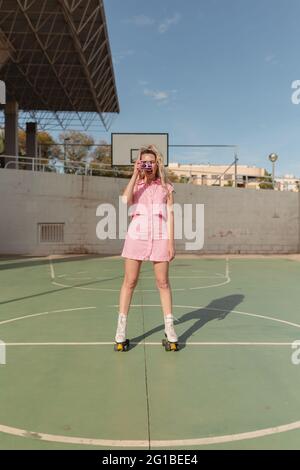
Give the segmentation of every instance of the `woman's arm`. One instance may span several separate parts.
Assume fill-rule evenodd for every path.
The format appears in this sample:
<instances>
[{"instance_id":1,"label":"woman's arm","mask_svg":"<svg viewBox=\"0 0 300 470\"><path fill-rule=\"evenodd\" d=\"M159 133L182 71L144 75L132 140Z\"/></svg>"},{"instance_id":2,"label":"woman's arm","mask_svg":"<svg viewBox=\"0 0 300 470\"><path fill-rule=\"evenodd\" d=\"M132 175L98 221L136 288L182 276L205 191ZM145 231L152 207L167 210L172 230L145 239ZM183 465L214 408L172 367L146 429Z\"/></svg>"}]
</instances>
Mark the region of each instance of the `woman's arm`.
<instances>
[{"instance_id":1,"label":"woman's arm","mask_svg":"<svg viewBox=\"0 0 300 470\"><path fill-rule=\"evenodd\" d=\"M133 200L133 194L134 188L139 172L139 164L140 160L136 160L134 167L134 171L130 180L122 194L122 203L127 204L131 205Z\"/></svg>"},{"instance_id":2,"label":"woman's arm","mask_svg":"<svg viewBox=\"0 0 300 470\"><path fill-rule=\"evenodd\" d=\"M173 192L168 193L167 202L167 229L168 235L170 262L175 256L175 252L174 231L174 199Z\"/></svg>"}]
</instances>

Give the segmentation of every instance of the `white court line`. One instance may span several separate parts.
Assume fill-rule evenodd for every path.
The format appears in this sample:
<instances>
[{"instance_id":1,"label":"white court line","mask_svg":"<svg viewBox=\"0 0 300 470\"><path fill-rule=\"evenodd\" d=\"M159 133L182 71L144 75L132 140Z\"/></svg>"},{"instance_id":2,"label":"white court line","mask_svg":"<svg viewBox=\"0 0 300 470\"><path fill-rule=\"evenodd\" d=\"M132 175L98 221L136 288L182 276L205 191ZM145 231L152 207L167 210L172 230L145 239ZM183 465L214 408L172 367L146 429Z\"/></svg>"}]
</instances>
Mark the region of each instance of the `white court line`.
<instances>
[{"instance_id":1,"label":"white court line","mask_svg":"<svg viewBox=\"0 0 300 470\"><path fill-rule=\"evenodd\" d=\"M80 286L68 285L52 281L52 284L57 286L65 288L69 288L81 290L96 291L115 292L119 292L120 290L121 289L103 288L96 288L84 287ZM182 289L180 290L184 290L186 289Z\"/></svg>"},{"instance_id":2,"label":"white court line","mask_svg":"<svg viewBox=\"0 0 300 470\"><path fill-rule=\"evenodd\" d=\"M225 309L203 306L181 305L172 304L174 308L182 308L210 310L217 311L221 312L236 313L247 316L251 316L259 318L273 321L291 326L298 328L300 328L300 324L295 323L284 320L274 317L257 314L235 310L229 309ZM161 307L161 304L131 304L131 307ZM110 307L119 307L119 304L107 305ZM192 318L189 320L197 320L197 318ZM175 319L179 322L181 320ZM199 317L198 320L202 318Z\"/></svg>"},{"instance_id":3,"label":"white court line","mask_svg":"<svg viewBox=\"0 0 300 470\"><path fill-rule=\"evenodd\" d=\"M231 280L229 274L229 259L227 256L226 260L225 269L225 277L226 281L221 283L207 286L191 287L188 289L193 290L203 289L209 287L219 287L227 284L231 282Z\"/></svg>"},{"instance_id":4,"label":"white court line","mask_svg":"<svg viewBox=\"0 0 300 470\"><path fill-rule=\"evenodd\" d=\"M48 258L49 260L50 268L51 278L54 279L55 279L55 274L53 265L51 256L50 254Z\"/></svg>"},{"instance_id":5,"label":"white court line","mask_svg":"<svg viewBox=\"0 0 300 470\"><path fill-rule=\"evenodd\" d=\"M295 430L300 428L300 421L296 421L291 423L257 430L250 432L199 438L170 440L142 440L115 440L92 438L75 437L42 433L38 433L18 428L0 425L0 431L7 434L22 437L35 439L50 442L55 442L68 444L87 445L110 447L150 447L161 447L166 448L170 447L193 446L199 446L217 444L252 439Z\"/></svg>"},{"instance_id":6,"label":"white court line","mask_svg":"<svg viewBox=\"0 0 300 470\"><path fill-rule=\"evenodd\" d=\"M227 256L226 261L226 263L225 270L226 268L225 277L227 277L228 279L229 275L229 259Z\"/></svg>"},{"instance_id":7,"label":"white court line","mask_svg":"<svg viewBox=\"0 0 300 470\"><path fill-rule=\"evenodd\" d=\"M29 318L45 315L53 313L57 313L73 311L82 310L95 309L98 307L89 306L88 307L84 307L74 308L55 310L51 311L46 311L33 314L26 315L19 317L14 318L5 320L0 322L0 326L1 325L18 321Z\"/></svg>"},{"instance_id":8,"label":"white court line","mask_svg":"<svg viewBox=\"0 0 300 470\"><path fill-rule=\"evenodd\" d=\"M201 278L210 279L216 279L216 276L174 276L170 275L169 278L172 279L181 279L192 278L197 279ZM154 279L153 276L144 276L141 278L146 279ZM217 276L220 277L220 275ZM224 275L221 276L224 277Z\"/></svg>"},{"instance_id":9,"label":"white court line","mask_svg":"<svg viewBox=\"0 0 300 470\"><path fill-rule=\"evenodd\" d=\"M58 286L58 287L69 288L92 291L116 292L120 292L120 288L118 289L110 288L88 287L69 285L64 284L54 281L55 277L55 273L50 254L49 259L51 270L52 284ZM193 287L175 288L172 287L172 291L180 291L193 290L204 289L223 286L231 282L229 275L229 258L226 258L225 273L225 281L217 284L213 284L202 286ZM145 292L157 292L157 289L139 289L140 291ZM142 277L147 279L149 277ZM183 277L186 278L186 276Z\"/></svg>"},{"instance_id":10,"label":"white court line","mask_svg":"<svg viewBox=\"0 0 300 470\"><path fill-rule=\"evenodd\" d=\"M62 278L60 277L65 277L69 276L69 274L72 276L75 274L81 274L85 273L85 274L88 272L84 271L86 272L82 272L68 273L70 274L67 273L58 275L55 277ZM76 279L81 279L81 277L77 277ZM91 279L91 277L87 278L89 279ZM86 279L86 278L82 278L85 279Z\"/></svg>"},{"instance_id":11,"label":"white court line","mask_svg":"<svg viewBox=\"0 0 300 470\"><path fill-rule=\"evenodd\" d=\"M77 311L94 309L99 308L94 306L88 306L84 307L72 308L66 309L62 309L50 311L46 311L33 314L25 315L1 321L0 325L2 325L30 318L49 314L54 313ZM241 315L250 316L257 318L273 321L280 323L298 328L300 328L300 324L277 318L268 316L235 310L230 310L230 313L237 313ZM223 312L229 312L229 310L225 309L202 306L180 305L174 304L173 307L176 308L187 308L196 310L209 310ZM131 307L161 307L161 304L132 304ZM118 304L114 304L112 305L107 305L110 307L118 307ZM181 323L180 319L175 319L180 323ZM194 343L197 344L204 344L202 343ZM191 320L198 320L196 318ZM106 344L112 344L111 342ZM191 345L192 343L186 343ZM248 343L249 345L254 343ZM220 344L219 342L215 344Z\"/></svg>"}]
</instances>

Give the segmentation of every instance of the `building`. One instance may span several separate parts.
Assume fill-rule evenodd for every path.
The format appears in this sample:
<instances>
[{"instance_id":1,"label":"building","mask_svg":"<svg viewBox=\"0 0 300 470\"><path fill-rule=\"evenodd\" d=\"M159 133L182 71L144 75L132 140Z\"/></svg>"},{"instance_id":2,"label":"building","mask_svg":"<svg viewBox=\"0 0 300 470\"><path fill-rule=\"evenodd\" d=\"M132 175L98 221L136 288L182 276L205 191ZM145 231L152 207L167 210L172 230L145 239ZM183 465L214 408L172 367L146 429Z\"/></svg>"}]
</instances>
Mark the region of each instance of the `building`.
<instances>
[{"instance_id":1,"label":"building","mask_svg":"<svg viewBox=\"0 0 300 470\"><path fill-rule=\"evenodd\" d=\"M275 180L276 189L282 191L286 191L299 192L300 178L296 178L295 176L290 174L287 174L281 177L276 177Z\"/></svg>"},{"instance_id":2,"label":"building","mask_svg":"<svg viewBox=\"0 0 300 470\"><path fill-rule=\"evenodd\" d=\"M233 164L230 168L228 165L192 164L170 163L168 167L176 176L186 178L190 183L205 186L235 186L234 182L235 180L235 167ZM258 189L261 179L265 177L266 169L253 166L241 165L236 165L236 187L244 187Z\"/></svg>"}]
</instances>

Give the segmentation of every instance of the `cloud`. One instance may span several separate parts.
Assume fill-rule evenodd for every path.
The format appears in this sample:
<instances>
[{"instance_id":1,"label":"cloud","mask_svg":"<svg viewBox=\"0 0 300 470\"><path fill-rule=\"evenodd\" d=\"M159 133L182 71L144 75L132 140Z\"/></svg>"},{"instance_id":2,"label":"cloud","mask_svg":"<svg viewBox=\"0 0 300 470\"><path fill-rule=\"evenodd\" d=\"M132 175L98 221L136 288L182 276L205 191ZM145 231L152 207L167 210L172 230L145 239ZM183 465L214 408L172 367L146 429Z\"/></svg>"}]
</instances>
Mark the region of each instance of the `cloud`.
<instances>
[{"instance_id":1,"label":"cloud","mask_svg":"<svg viewBox=\"0 0 300 470\"><path fill-rule=\"evenodd\" d=\"M172 26L177 24L180 20L181 19L181 15L179 13L175 13L172 17L167 18L162 22L160 24L158 28L159 33L163 34L164 33Z\"/></svg>"},{"instance_id":2,"label":"cloud","mask_svg":"<svg viewBox=\"0 0 300 470\"><path fill-rule=\"evenodd\" d=\"M121 61L134 54L134 51L130 49L129 49L122 51L118 53L114 53L113 56L113 63L115 64L119 64Z\"/></svg>"},{"instance_id":3,"label":"cloud","mask_svg":"<svg viewBox=\"0 0 300 470\"><path fill-rule=\"evenodd\" d=\"M267 63L274 64L278 64L278 61L275 54L270 54L265 57L265 62Z\"/></svg>"},{"instance_id":4,"label":"cloud","mask_svg":"<svg viewBox=\"0 0 300 470\"><path fill-rule=\"evenodd\" d=\"M132 18L122 20L122 22L127 23L132 23L136 25L137 26L142 26L140 27L152 25L155 23L155 20L152 18L148 16L142 14L140 15L135 16Z\"/></svg>"},{"instance_id":5,"label":"cloud","mask_svg":"<svg viewBox=\"0 0 300 470\"><path fill-rule=\"evenodd\" d=\"M169 96L168 92L162 91L157 91L148 89L144 89L144 95L152 97L155 101L161 101L166 100L170 97Z\"/></svg>"},{"instance_id":6,"label":"cloud","mask_svg":"<svg viewBox=\"0 0 300 470\"><path fill-rule=\"evenodd\" d=\"M143 14L134 16L131 18L123 19L122 22L125 23L130 23L135 25L139 27L144 27L151 26L155 24L158 24L158 31L161 35L162 34L166 32L170 29L170 27L177 24L181 19L181 15L177 12L172 16L167 18L159 23L153 18Z\"/></svg>"},{"instance_id":7,"label":"cloud","mask_svg":"<svg viewBox=\"0 0 300 470\"><path fill-rule=\"evenodd\" d=\"M147 88L144 88L143 92L145 96L149 96L151 98L159 105L166 104L173 100L174 94L177 93L177 90L155 90Z\"/></svg>"}]
</instances>

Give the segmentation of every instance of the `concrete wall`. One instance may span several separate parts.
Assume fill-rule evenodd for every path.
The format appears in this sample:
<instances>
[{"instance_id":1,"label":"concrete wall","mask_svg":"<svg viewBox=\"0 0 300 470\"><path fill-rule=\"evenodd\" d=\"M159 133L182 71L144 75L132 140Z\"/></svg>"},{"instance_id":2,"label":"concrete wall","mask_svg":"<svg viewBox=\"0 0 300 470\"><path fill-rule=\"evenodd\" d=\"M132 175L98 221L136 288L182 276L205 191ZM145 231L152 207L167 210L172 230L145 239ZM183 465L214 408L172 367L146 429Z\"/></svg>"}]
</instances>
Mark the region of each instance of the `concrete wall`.
<instances>
[{"instance_id":1,"label":"concrete wall","mask_svg":"<svg viewBox=\"0 0 300 470\"><path fill-rule=\"evenodd\" d=\"M120 254L125 239L109 240L99 240L96 235L96 226L100 219L96 214L97 207L102 203L109 203L118 208L119 196L129 180L116 178L66 175L7 169L0 169L0 254L18 254L45 255L53 253L89 253ZM276 191L210 187L204 187L175 183L175 202L182 203L204 204L205 217L204 232L204 247L199 253L299 253L300 216L299 193L281 192ZM65 243L40 243L38 239L37 223L65 223ZM185 240L176 240L177 253L185 252Z\"/></svg>"}]
</instances>

